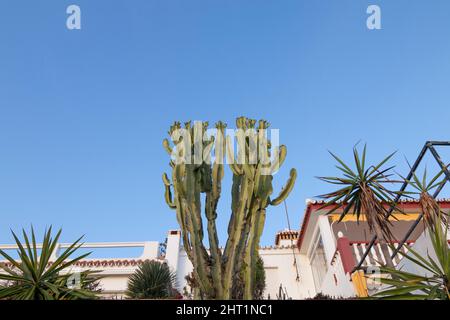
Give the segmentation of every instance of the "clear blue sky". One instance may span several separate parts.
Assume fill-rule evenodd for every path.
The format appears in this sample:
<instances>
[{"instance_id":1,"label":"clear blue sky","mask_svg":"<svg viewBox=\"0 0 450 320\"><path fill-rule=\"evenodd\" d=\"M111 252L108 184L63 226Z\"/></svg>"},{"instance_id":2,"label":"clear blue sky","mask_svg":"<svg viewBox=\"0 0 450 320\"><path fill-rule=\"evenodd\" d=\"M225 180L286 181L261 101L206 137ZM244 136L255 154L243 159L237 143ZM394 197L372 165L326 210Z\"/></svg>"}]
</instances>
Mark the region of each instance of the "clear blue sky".
<instances>
[{"instance_id":1,"label":"clear blue sky","mask_svg":"<svg viewBox=\"0 0 450 320\"><path fill-rule=\"evenodd\" d=\"M11 242L9 230L32 224L39 230L50 224L63 228L65 241L86 233L86 241L118 241L163 240L168 229L177 228L175 213L166 208L160 174L168 168L168 158L160 144L173 120L224 120L231 125L239 115L268 119L280 132L280 141L288 146L288 159L276 179L276 191L284 183L292 166L300 172L297 184L288 201L292 226L299 228L306 200L330 189L313 177L336 173L328 148L350 160L352 146L359 140L368 143L370 159L378 160L391 151L399 150L394 162L402 174L405 168L403 155L413 160L426 139L449 139L450 99L450 6L449 0L383 1L332 0L312 1L241 1L207 0L175 1L135 0L131 1L79 0L14 1L2 1L0 15L0 243ZM275 232L288 226L281 206L270 208L262 243L272 245ZM82 9L82 31L66 30L66 7L74 2ZM382 10L382 30L370 31L366 28L366 9L369 4L379 4ZM221 240L224 244L229 211L229 188L224 188L219 220Z\"/></svg>"}]
</instances>

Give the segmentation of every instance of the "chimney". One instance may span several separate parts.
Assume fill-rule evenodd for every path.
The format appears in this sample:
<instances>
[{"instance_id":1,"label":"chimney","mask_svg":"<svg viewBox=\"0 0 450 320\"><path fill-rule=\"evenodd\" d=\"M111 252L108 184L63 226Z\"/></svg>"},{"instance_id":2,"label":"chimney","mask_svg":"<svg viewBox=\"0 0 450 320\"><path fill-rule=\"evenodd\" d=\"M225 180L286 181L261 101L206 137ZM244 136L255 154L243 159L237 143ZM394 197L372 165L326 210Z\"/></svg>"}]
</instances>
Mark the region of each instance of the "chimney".
<instances>
[{"instance_id":1,"label":"chimney","mask_svg":"<svg viewBox=\"0 0 450 320\"><path fill-rule=\"evenodd\" d=\"M168 233L165 259L166 259L167 263L171 270L176 271L178 266L178 262L180 247L181 231L179 230L170 230Z\"/></svg>"},{"instance_id":2,"label":"chimney","mask_svg":"<svg viewBox=\"0 0 450 320\"><path fill-rule=\"evenodd\" d=\"M278 232L276 235L275 240L275 246L279 247L296 245L298 239L299 233L298 231L285 229L286 230Z\"/></svg>"}]
</instances>

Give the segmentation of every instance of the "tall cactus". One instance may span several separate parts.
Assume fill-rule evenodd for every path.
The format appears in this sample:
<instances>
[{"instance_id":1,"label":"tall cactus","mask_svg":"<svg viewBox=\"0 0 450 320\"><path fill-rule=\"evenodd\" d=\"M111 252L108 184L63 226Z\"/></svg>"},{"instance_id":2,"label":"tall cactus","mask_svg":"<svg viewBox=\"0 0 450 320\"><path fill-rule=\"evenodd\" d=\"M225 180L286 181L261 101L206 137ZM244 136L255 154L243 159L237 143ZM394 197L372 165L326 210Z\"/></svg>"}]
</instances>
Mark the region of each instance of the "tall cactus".
<instances>
[{"instance_id":1,"label":"tall cactus","mask_svg":"<svg viewBox=\"0 0 450 320\"><path fill-rule=\"evenodd\" d=\"M183 131L180 122L174 122L169 131L173 145L165 138L162 144L171 157L170 165L172 169L171 181L165 172L162 178L165 186L165 199L170 209L175 209L178 222L182 230L183 246L194 268L193 275L199 286L199 296L208 299L231 299L233 282L240 271L244 270L244 299L251 299L256 275L257 252L261 235L265 224L266 210L269 205L277 205L285 200L293 188L297 176L296 169L291 169L289 179L279 195L271 200L273 175L284 162L287 152L286 146L273 149L265 134L270 124L263 120L259 120L257 128L255 120L239 117L236 122L238 151L236 156L229 136L225 141L225 124L221 122L216 123L217 136L205 139L209 123L185 123ZM228 237L224 250L220 250L216 227L217 207L221 192L221 184L224 174L223 161L226 155L233 175L231 213L228 229ZM207 220L207 233L210 249L206 249L203 243L203 228L201 194L205 194L204 207L204 215ZM210 162L213 146L215 146L215 160ZM271 160L271 152L275 152L278 156ZM256 147L252 148L252 144L257 141ZM188 134L179 135L180 131ZM200 136L202 139L191 138Z\"/></svg>"}]
</instances>

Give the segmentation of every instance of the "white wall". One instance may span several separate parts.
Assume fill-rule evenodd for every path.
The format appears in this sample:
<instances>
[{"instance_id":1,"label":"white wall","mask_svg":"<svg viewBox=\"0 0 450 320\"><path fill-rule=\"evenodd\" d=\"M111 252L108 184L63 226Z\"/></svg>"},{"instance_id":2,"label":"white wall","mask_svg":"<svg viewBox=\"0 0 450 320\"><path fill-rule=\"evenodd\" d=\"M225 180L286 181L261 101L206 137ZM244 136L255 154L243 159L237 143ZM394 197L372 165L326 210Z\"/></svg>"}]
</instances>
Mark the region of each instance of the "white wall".
<instances>
[{"instance_id":1,"label":"white wall","mask_svg":"<svg viewBox=\"0 0 450 320\"><path fill-rule=\"evenodd\" d=\"M437 259L428 231L424 231L420 237L416 241L412 247L412 249L418 253L422 256L425 257L429 256L436 261ZM403 258L399 263L398 268L402 268L402 270L416 274L425 275L425 276L429 275L429 271L426 270L411 261L407 259ZM449 241L450 239L450 231L448 234ZM413 253L408 253L411 255Z\"/></svg>"},{"instance_id":2,"label":"white wall","mask_svg":"<svg viewBox=\"0 0 450 320\"><path fill-rule=\"evenodd\" d=\"M322 238L323 245L326 259L327 271L322 283L317 292L334 297L352 297L356 295L349 275L345 274L340 256L336 251L337 248L336 241L328 216L322 214L318 219L315 228L312 239L307 250L307 263L310 263L309 259L312 255L315 247L315 243L316 235L319 234ZM311 273L312 287L315 288L313 280L313 275Z\"/></svg>"},{"instance_id":3,"label":"white wall","mask_svg":"<svg viewBox=\"0 0 450 320\"><path fill-rule=\"evenodd\" d=\"M264 263L264 267L266 272L266 289L263 296L266 298L270 295L270 299L276 299L281 284L286 293L287 291L287 296L293 299L303 299L315 295L315 292L309 264L303 255L300 255L297 248L293 250L289 247L283 247L279 248L273 247L266 247L260 249L259 253ZM187 286L185 279L186 275L192 272L193 268L184 250L180 247L179 254L177 276L177 289L182 293L185 286ZM300 281L296 281L296 269L294 265L294 254L296 258L300 275Z\"/></svg>"},{"instance_id":4,"label":"white wall","mask_svg":"<svg viewBox=\"0 0 450 320\"><path fill-rule=\"evenodd\" d=\"M100 271L103 277L100 282L104 297L123 298L127 287L128 277L133 274L142 260L149 259L167 263L177 276L177 289L182 293L186 283L185 276L192 272L192 265L182 247L179 232L169 232L165 258L161 259L158 255L158 242L152 242L139 243L144 249L142 254L139 258L117 259L87 259L83 261L84 264L78 265L72 269L73 273L88 269ZM303 299L315 296L316 292L309 260L305 254L300 254L298 248L289 246L271 246L260 248L260 255L263 260L266 271L266 290L264 294L266 298L270 295L270 299L276 299L281 284L289 299ZM125 243L104 243L102 247L96 243L96 248L105 247L112 248L132 245ZM297 262L297 267L300 278L298 282L296 278L297 274L294 262L294 255ZM329 239L325 234L324 239Z\"/></svg>"},{"instance_id":5,"label":"white wall","mask_svg":"<svg viewBox=\"0 0 450 320\"><path fill-rule=\"evenodd\" d=\"M340 298L355 297L355 291L352 283L350 280L350 274L345 274L339 253L336 258L333 262L329 264L329 268L321 287L320 292L335 298Z\"/></svg>"},{"instance_id":6,"label":"white wall","mask_svg":"<svg viewBox=\"0 0 450 320\"><path fill-rule=\"evenodd\" d=\"M314 296L315 292L309 262L305 255L300 254L296 247L284 246L277 247L273 246L259 248L259 253L264 263L266 274L266 289L264 293L264 298L270 296L271 299L276 299L281 284L288 297L295 299L302 299ZM167 250L166 248L166 256L169 266L174 265L173 261L177 261L177 289L182 293L187 284L184 277L193 271L193 267L187 256L182 246L180 236L170 235L169 231ZM296 281L296 269L294 265L294 255L296 259L300 276L300 281Z\"/></svg>"},{"instance_id":7,"label":"white wall","mask_svg":"<svg viewBox=\"0 0 450 320\"><path fill-rule=\"evenodd\" d=\"M271 247L267 248L261 248L259 253L263 261L266 272L266 289L263 296L266 298L270 295L270 299L276 299L281 284L288 297L294 299L303 299L312 295L316 292L311 292L311 279L310 268L304 256L299 253L297 248L283 247L279 248L275 247ZM299 281L297 281L297 275L296 268L294 264L294 255L296 260L299 274Z\"/></svg>"}]
</instances>

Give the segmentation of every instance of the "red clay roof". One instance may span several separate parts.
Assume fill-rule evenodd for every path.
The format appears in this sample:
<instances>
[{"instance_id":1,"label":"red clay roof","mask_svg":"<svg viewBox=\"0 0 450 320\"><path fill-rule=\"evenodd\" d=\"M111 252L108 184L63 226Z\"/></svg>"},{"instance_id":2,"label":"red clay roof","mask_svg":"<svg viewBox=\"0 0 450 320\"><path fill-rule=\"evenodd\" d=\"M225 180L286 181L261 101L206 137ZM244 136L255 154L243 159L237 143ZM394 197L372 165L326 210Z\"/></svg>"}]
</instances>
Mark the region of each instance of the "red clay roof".
<instances>
[{"instance_id":1,"label":"red clay roof","mask_svg":"<svg viewBox=\"0 0 450 320\"><path fill-rule=\"evenodd\" d=\"M146 261L150 261L147 259L121 259L90 259L77 261L73 266L82 267L121 267L134 266L138 266ZM9 261L0 262L0 264L10 268L14 266L10 262ZM48 265L52 265L51 261Z\"/></svg>"},{"instance_id":2,"label":"red clay roof","mask_svg":"<svg viewBox=\"0 0 450 320\"><path fill-rule=\"evenodd\" d=\"M297 240L299 232L295 230L283 230L285 231L280 231L276 234L275 239L275 245L279 245L279 242L282 240L291 240L291 238L294 242Z\"/></svg>"},{"instance_id":3,"label":"red clay roof","mask_svg":"<svg viewBox=\"0 0 450 320\"><path fill-rule=\"evenodd\" d=\"M306 230L308 226L311 214L316 211L325 204L325 201L319 200L309 200L306 207L303 220L301 227L300 232L297 243L297 247L300 249L303 242L303 239L305 235ZM399 202L399 207L402 209L410 209L417 208L418 210L418 205L419 201L415 199L404 199ZM438 202L443 209L450 209L450 199L446 198L441 199L437 199Z\"/></svg>"},{"instance_id":4,"label":"red clay roof","mask_svg":"<svg viewBox=\"0 0 450 320\"><path fill-rule=\"evenodd\" d=\"M137 259L98 259L94 260L81 260L75 263L74 265L78 267L116 267L137 266L142 264L142 263L147 260Z\"/></svg>"}]
</instances>

